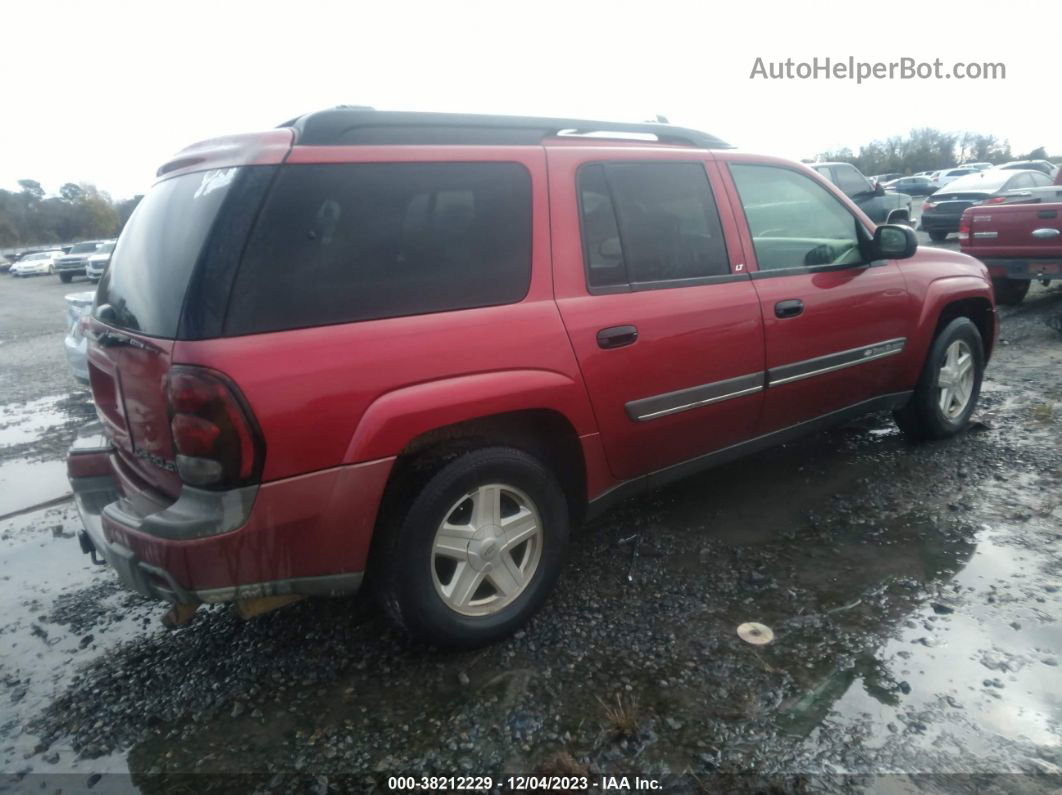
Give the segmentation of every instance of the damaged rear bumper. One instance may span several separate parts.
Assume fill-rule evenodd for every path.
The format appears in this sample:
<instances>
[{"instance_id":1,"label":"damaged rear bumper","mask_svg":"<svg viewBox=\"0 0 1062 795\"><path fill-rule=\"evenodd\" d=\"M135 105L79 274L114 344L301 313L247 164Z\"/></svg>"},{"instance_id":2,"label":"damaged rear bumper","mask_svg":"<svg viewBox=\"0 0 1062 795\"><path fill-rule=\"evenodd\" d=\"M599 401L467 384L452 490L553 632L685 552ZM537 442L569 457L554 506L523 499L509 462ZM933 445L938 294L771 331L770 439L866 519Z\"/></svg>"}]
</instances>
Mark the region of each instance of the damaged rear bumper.
<instances>
[{"instance_id":1,"label":"damaged rear bumper","mask_svg":"<svg viewBox=\"0 0 1062 795\"><path fill-rule=\"evenodd\" d=\"M242 490L212 493L185 487L180 496L169 504L137 490L99 422L82 427L68 455L68 475L84 528L78 537L84 551L114 569L125 586L148 597L184 604L219 602L283 595L336 595L354 593L360 588L378 502L390 470L391 460L343 467Z\"/></svg>"}]
</instances>

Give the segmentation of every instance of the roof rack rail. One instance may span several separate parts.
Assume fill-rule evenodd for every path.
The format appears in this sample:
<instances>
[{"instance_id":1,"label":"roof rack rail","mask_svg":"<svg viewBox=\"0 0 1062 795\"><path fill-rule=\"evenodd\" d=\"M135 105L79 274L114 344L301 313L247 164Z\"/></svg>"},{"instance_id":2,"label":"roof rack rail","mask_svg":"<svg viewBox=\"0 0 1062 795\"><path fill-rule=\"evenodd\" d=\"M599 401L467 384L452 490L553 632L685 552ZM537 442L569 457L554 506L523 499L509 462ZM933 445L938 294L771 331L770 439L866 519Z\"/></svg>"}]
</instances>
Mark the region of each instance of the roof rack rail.
<instances>
[{"instance_id":1,"label":"roof rack rail","mask_svg":"<svg viewBox=\"0 0 1062 795\"><path fill-rule=\"evenodd\" d=\"M331 109L310 113L286 122L279 126L294 128L297 143L304 145L385 145L394 144L537 145L545 138L557 136L582 136L620 140L653 136L658 143L709 149L729 149L730 145L707 133L663 123L625 123L577 119L470 114L380 111L365 106L341 106Z\"/></svg>"}]
</instances>

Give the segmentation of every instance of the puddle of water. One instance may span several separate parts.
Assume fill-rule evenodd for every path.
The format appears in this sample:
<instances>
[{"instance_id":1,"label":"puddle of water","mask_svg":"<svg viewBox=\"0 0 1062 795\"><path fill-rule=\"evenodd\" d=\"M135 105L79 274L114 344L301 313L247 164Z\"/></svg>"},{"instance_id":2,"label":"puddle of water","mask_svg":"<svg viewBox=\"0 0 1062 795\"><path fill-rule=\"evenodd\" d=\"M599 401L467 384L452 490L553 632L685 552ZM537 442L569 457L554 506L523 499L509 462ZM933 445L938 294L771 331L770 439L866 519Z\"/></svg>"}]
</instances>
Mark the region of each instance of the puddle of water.
<instances>
[{"instance_id":1,"label":"puddle of water","mask_svg":"<svg viewBox=\"0 0 1062 795\"><path fill-rule=\"evenodd\" d=\"M114 573L90 563L73 536L80 525L76 510L68 506L42 510L0 522L0 602L3 606L4 624L0 629L0 678L7 682L10 702L5 703L0 728L0 743L4 748L2 769L9 774L31 765L36 773L68 774L127 773L124 753L93 759L77 759L75 751L61 740L48 749L59 753L59 762L49 763L37 754L26 760L40 739L22 729L48 703L67 689L70 676L80 667L104 655L121 642L145 633L142 620L158 610L153 606L131 609L120 603L124 595L113 587ZM64 596L92 601L98 606L100 619L80 625L65 623L60 605ZM67 792L70 780L62 788Z\"/></svg>"},{"instance_id":2,"label":"puddle of water","mask_svg":"<svg viewBox=\"0 0 1062 795\"><path fill-rule=\"evenodd\" d=\"M40 438L50 428L62 426L71 420L69 413L59 407L61 403L69 398L65 395L47 397L23 403L7 404L0 407L0 447L28 443Z\"/></svg>"},{"instance_id":3,"label":"puddle of water","mask_svg":"<svg viewBox=\"0 0 1062 795\"><path fill-rule=\"evenodd\" d=\"M30 461L26 459L12 459L0 463L0 517L5 515L55 499L62 497L70 493L65 461Z\"/></svg>"},{"instance_id":4,"label":"puddle of water","mask_svg":"<svg viewBox=\"0 0 1062 795\"><path fill-rule=\"evenodd\" d=\"M927 730L920 717L931 712L937 720L947 713L950 735L960 735L967 751L988 752L995 737L1046 745L1062 745L1059 732L1062 721L1059 663L1062 659L1062 598L1042 590L1042 580L1031 579L1038 562L1035 555L998 542L997 537L985 534L969 564L954 578L954 590L976 604L960 613L939 615L931 606L913 615L901 633L875 653L893 679L906 689L898 705L884 703L873 695L864 677L854 682L834 705L831 719L843 722L868 722L871 742L882 744L895 732L914 727L904 738L907 743L930 747L940 742L940 731ZM1024 606L1021 610L1008 607L1009 599ZM1037 591L1048 598L1037 604Z\"/></svg>"}]
</instances>

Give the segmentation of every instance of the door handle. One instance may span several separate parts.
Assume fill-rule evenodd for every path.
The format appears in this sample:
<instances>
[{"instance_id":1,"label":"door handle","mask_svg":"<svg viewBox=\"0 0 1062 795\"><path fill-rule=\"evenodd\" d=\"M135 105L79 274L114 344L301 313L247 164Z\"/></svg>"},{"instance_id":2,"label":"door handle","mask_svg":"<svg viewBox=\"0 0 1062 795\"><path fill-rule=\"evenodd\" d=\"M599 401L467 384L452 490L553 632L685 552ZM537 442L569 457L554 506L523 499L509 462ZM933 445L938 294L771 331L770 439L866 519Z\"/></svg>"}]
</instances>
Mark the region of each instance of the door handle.
<instances>
[{"instance_id":1,"label":"door handle","mask_svg":"<svg viewBox=\"0 0 1062 795\"><path fill-rule=\"evenodd\" d=\"M803 313L804 305L802 301L798 299L790 299L779 302L775 304L775 315L779 318L785 318L794 317Z\"/></svg>"},{"instance_id":2,"label":"door handle","mask_svg":"<svg viewBox=\"0 0 1062 795\"><path fill-rule=\"evenodd\" d=\"M632 344L638 339L638 332L635 326L631 325L622 325L599 330L596 335L598 346L603 349L609 349L616 348Z\"/></svg>"}]
</instances>

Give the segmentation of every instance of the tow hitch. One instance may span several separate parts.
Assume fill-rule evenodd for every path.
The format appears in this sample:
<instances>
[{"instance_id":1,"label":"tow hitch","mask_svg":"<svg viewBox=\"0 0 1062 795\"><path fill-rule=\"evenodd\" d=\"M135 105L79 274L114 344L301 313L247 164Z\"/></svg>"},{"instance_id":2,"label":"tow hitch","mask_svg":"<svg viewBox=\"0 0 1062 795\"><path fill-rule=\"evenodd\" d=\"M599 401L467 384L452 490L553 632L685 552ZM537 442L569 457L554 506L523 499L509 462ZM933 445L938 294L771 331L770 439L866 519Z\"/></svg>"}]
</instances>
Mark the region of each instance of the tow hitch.
<instances>
[{"instance_id":1,"label":"tow hitch","mask_svg":"<svg viewBox=\"0 0 1062 795\"><path fill-rule=\"evenodd\" d=\"M83 529L78 532L77 536L82 552L89 555L92 562L97 565L106 565L106 561L99 557L91 539L86 531Z\"/></svg>"}]
</instances>

